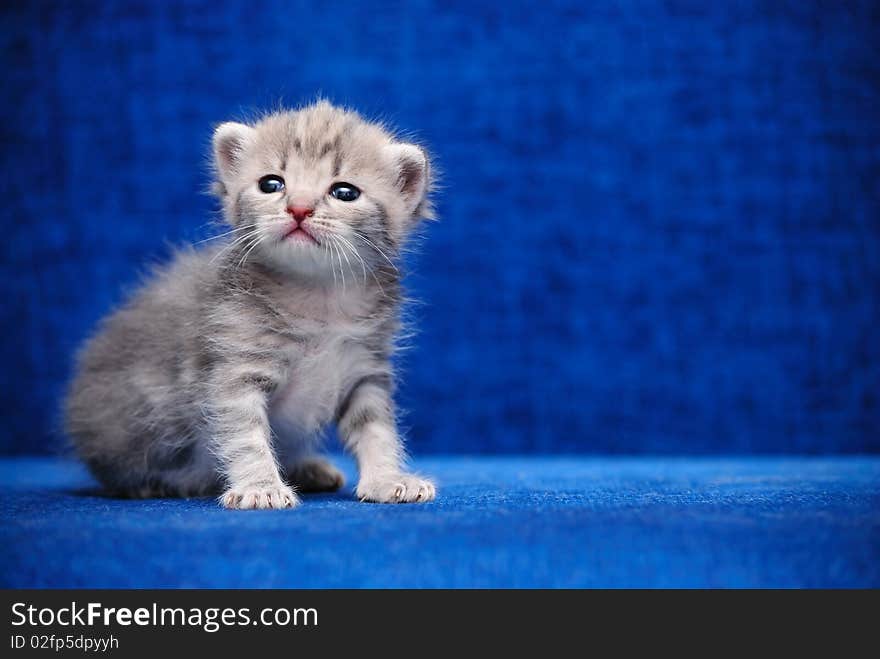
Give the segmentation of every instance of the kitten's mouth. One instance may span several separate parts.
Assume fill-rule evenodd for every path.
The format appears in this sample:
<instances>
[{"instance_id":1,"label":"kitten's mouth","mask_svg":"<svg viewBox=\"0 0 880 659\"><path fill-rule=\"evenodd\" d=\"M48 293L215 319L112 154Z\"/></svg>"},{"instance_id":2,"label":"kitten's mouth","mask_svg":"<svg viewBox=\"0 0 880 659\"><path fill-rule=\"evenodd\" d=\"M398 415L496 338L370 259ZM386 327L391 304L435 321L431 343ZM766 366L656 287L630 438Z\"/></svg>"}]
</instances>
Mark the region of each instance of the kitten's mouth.
<instances>
[{"instance_id":1,"label":"kitten's mouth","mask_svg":"<svg viewBox=\"0 0 880 659\"><path fill-rule=\"evenodd\" d=\"M316 238L308 231L300 225L293 228L282 237L282 240L290 240L300 242L304 242L318 245L320 244Z\"/></svg>"}]
</instances>

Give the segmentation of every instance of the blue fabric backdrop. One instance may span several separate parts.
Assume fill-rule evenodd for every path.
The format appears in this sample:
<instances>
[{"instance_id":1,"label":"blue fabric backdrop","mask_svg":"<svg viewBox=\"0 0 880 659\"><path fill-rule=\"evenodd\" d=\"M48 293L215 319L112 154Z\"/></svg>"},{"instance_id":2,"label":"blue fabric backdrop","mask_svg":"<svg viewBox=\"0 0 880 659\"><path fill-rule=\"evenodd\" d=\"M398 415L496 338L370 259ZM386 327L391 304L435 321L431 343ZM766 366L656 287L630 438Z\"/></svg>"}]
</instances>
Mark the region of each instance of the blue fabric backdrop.
<instances>
[{"instance_id":1,"label":"blue fabric backdrop","mask_svg":"<svg viewBox=\"0 0 880 659\"><path fill-rule=\"evenodd\" d=\"M325 2L144 2L5 2L0 12L2 65L0 254L0 453L40 453L60 447L56 409L74 348L135 279L142 263L166 256L169 244L205 237L215 205L207 195L205 158L212 124L276 104L309 101L318 93L399 125L429 144L445 174L438 204L442 221L429 227L410 282L421 332L404 360L406 382L402 392L413 452L847 452L880 450L880 11L876 2L474 2L329 3Z\"/></svg>"}]
</instances>

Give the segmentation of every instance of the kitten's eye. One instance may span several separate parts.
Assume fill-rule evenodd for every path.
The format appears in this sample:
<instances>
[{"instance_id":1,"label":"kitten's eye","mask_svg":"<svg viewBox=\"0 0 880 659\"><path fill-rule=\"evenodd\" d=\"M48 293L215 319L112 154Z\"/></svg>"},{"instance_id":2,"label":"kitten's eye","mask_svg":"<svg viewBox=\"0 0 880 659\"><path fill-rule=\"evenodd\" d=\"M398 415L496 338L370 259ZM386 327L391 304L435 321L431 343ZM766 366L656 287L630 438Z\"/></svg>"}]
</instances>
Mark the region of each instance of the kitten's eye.
<instances>
[{"instance_id":1,"label":"kitten's eye","mask_svg":"<svg viewBox=\"0 0 880 659\"><path fill-rule=\"evenodd\" d=\"M276 175L266 175L259 179L259 183L258 183L260 190L264 193L274 193L279 192L284 189L285 184L283 179Z\"/></svg>"},{"instance_id":2,"label":"kitten's eye","mask_svg":"<svg viewBox=\"0 0 880 659\"><path fill-rule=\"evenodd\" d=\"M355 186L349 183L343 182L337 182L332 185L329 192L331 196L341 201L350 202L356 200L360 195L360 190Z\"/></svg>"}]
</instances>

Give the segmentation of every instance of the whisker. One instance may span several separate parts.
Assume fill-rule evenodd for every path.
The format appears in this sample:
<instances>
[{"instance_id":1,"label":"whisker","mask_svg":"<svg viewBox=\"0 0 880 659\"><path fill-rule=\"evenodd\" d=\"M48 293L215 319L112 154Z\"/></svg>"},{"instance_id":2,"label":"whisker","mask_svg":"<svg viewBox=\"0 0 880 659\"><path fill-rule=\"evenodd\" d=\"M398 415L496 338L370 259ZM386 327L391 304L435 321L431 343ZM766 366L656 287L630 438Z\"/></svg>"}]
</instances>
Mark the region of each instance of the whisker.
<instances>
[{"instance_id":1,"label":"whisker","mask_svg":"<svg viewBox=\"0 0 880 659\"><path fill-rule=\"evenodd\" d=\"M260 234L260 229L257 228L241 236L237 237L227 245L222 248L211 260L209 263L212 263L221 256L228 252L239 244L247 241L255 236Z\"/></svg>"},{"instance_id":2,"label":"whisker","mask_svg":"<svg viewBox=\"0 0 880 659\"><path fill-rule=\"evenodd\" d=\"M335 268L335 263L331 256L331 270L333 274L334 282L334 289L337 285L337 280ZM327 252L329 257L331 254L329 247L329 243L327 241L322 245Z\"/></svg>"},{"instance_id":3,"label":"whisker","mask_svg":"<svg viewBox=\"0 0 880 659\"><path fill-rule=\"evenodd\" d=\"M363 276L363 282L366 286L366 266L365 262L363 258L357 251L352 243L346 238L342 236L337 236L342 243L346 248L349 251L359 260L362 266Z\"/></svg>"},{"instance_id":4,"label":"whisker","mask_svg":"<svg viewBox=\"0 0 880 659\"><path fill-rule=\"evenodd\" d=\"M351 262L348 256L347 251L344 244L339 240L340 236L333 236L334 242L336 242L340 249L340 251L344 257L348 266L348 268L354 282L355 276L352 267ZM340 262L340 268L341 266L341 260Z\"/></svg>"},{"instance_id":5,"label":"whisker","mask_svg":"<svg viewBox=\"0 0 880 659\"><path fill-rule=\"evenodd\" d=\"M387 255L377 246L359 231L355 230L354 235L358 237L378 252L392 267L395 271L399 273L399 269L397 267Z\"/></svg>"},{"instance_id":6,"label":"whisker","mask_svg":"<svg viewBox=\"0 0 880 659\"><path fill-rule=\"evenodd\" d=\"M346 288L346 283L342 266L342 257L341 257L338 245L334 240L333 245L337 255L339 262L341 280L342 278L343 292Z\"/></svg>"},{"instance_id":7,"label":"whisker","mask_svg":"<svg viewBox=\"0 0 880 659\"><path fill-rule=\"evenodd\" d=\"M232 247L241 242L242 242L248 238L258 234L260 230L259 228L250 231L246 233L241 236L237 236L236 238L231 241L227 247Z\"/></svg>"},{"instance_id":8,"label":"whisker","mask_svg":"<svg viewBox=\"0 0 880 659\"><path fill-rule=\"evenodd\" d=\"M198 245L218 239L238 232L258 226L257 224L252 224L234 228L232 230L224 232L218 235L214 236L195 242L194 244Z\"/></svg>"},{"instance_id":9,"label":"whisker","mask_svg":"<svg viewBox=\"0 0 880 659\"><path fill-rule=\"evenodd\" d=\"M367 268L375 281L383 298L387 298L388 297L382 285L375 272L374 268L365 261L356 250L353 244L342 236L338 236L343 240L351 247L352 251L360 260L362 264L362 268ZM366 271L363 275L366 281Z\"/></svg>"},{"instance_id":10,"label":"whisker","mask_svg":"<svg viewBox=\"0 0 880 659\"><path fill-rule=\"evenodd\" d=\"M263 234L256 239L246 250L244 254L239 262L238 267L241 268L248 257L254 250L259 244L269 237L268 234Z\"/></svg>"}]
</instances>

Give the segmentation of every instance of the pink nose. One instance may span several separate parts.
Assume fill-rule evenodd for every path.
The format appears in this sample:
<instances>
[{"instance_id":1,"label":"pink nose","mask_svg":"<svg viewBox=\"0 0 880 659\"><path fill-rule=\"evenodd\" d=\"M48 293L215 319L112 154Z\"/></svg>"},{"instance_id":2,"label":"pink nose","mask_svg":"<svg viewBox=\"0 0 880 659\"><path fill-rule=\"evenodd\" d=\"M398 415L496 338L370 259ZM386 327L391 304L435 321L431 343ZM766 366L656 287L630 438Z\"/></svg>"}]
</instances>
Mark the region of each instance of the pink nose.
<instances>
[{"instance_id":1,"label":"pink nose","mask_svg":"<svg viewBox=\"0 0 880 659\"><path fill-rule=\"evenodd\" d=\"M287 213L291 215L293 218L299 222L312 215L315 210L311 207L299 205L294 205L287 208Z\"/></svg>"}]
</instances>

